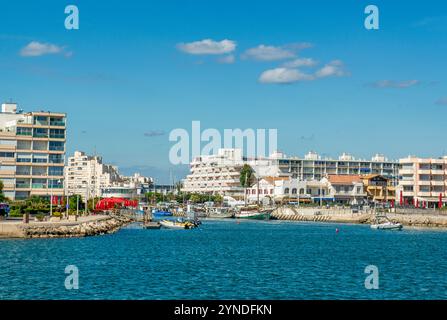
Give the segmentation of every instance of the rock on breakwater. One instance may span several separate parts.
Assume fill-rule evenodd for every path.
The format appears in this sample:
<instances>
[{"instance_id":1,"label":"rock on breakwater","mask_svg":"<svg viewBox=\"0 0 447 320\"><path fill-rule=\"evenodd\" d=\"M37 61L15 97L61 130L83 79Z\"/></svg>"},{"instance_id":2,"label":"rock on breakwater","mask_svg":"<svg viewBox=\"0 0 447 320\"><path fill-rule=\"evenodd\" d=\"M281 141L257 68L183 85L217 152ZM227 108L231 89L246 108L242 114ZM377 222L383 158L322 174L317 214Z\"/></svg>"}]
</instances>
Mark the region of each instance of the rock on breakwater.
<instances>
[{"instance_id":1,"label":"rock on breakwater","mask_svg":"<svg viewBox=\"0 0 447 320\"><path fill-rule=\"evenodd\" d=\"M99 235L116 232L118 230L123 226L128 224L133 221L129 218L121 216L111 216L99 219L72 224L55 223L51 224L33 225L21 225L20 228L24 238L46 238L69 237L81 237Z\"/></svg>"}]
</instances>

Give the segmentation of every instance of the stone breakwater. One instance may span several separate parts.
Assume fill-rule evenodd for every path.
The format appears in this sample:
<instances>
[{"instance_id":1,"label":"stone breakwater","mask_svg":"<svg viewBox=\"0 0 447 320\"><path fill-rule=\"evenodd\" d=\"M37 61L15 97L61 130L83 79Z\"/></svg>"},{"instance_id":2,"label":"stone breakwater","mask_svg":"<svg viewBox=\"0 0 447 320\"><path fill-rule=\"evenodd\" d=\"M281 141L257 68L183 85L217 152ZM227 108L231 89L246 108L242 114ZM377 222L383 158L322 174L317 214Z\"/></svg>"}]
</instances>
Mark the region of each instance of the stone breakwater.
<instances>
[{"instance_id":1,"label":"stone breakwater","mask_svg":"<svg viewBox=\"0 0 447 320\"><path fill-rule=\"evenodd\" d=\"M37 225L29 224L30 225L23 224L18 227L23 238L56 238L79 237L93 236L107 234L115 232L124 226L132 222L132 219L120 216L111 216L90 221L87 221L74 224L55 223L51 224L35 224Z\"/></svg>"}]
</instances>

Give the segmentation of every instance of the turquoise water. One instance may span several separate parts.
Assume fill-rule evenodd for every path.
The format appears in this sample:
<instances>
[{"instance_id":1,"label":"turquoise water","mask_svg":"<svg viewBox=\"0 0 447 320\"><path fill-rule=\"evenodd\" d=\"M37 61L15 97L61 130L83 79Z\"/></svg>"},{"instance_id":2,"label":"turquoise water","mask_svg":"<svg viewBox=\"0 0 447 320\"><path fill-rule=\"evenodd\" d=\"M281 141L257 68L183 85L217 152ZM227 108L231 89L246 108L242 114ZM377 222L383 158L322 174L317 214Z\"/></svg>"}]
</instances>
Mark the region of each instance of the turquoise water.
<instances>
[{"instance_id":1,"label":"turquoise water","mask_svg":"<svg viewBox=\"0 0 447 320\"><path fill-rule=\"evenodd\" d=\"M135 224L127 227L112 235L73 239L0 240L0 299L6 299L447 299L447 231L407 229L401 232L393 232L373 230L367 226L287 222L279 221L229 221L205 221L200 228L193 230L144 230ZM365 277L364 268L369 265L376 265L379 270L379 290L367 290L364 285ZM66 290L64 284L66 275L64 271L67 265L76 265L79 269L79 290Z\"/></svg>"}]
</instances>

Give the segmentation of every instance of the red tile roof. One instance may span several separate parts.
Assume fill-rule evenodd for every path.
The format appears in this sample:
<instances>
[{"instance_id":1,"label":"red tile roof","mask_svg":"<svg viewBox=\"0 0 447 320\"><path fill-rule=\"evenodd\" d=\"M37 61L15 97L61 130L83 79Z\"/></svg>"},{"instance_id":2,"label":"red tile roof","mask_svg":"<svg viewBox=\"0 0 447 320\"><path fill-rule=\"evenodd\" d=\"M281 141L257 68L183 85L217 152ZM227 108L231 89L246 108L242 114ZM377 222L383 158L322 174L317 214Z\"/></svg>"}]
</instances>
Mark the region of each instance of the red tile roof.
<instances>
[{"instance_id":1,"label":"red tile roof","mask_svg":"<svg viewBox=\"0 0 447 320\"><path fill-rule=\"evenodd\" d=\"M328 175L328 179L331 184L343 184L343 185L361 182L361 177L358 175Z\"/></svg>"}]
</instances>

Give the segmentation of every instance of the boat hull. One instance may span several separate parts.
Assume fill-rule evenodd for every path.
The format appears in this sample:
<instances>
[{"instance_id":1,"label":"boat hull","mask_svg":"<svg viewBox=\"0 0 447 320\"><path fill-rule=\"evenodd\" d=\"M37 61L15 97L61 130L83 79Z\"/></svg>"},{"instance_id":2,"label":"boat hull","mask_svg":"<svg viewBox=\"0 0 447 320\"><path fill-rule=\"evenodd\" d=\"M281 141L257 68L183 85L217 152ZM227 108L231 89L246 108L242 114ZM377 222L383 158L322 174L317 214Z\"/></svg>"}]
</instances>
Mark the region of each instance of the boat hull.
<instances>
[{"instance_id":1,"label":"boat hull","mask_svg":"<svg viewBox=\"0 0 447 320\"><path fill-rule=\"evenodd\" d=\"M269 220L270 218L270 212L240 212L242 213L237 213L235 214L235 218L244 219L264 220Z\"/></svg>"},{"instance_id":2,"label":"boat hull","mask_svg":"<svg viewBox=\"0 0 447 320\"><path fill-rule=\"evenodd\" d=\"M193 223L189 222L182 222L166 220L163 220L159 222L162 227L170 229L191 229L196 227Z\"/></svg>"},{"instance_id":3,"label":"boat hull","mask_svg":"<svg viewBox=\"0 0 447 320\"><path fill-rule=\"evenodd\" d=\"M394 230L398 231L402 230L403 226L400 224L375 224L371 225L372 230L373 229L384 230Z\"/></svg>"}]
</instances>

